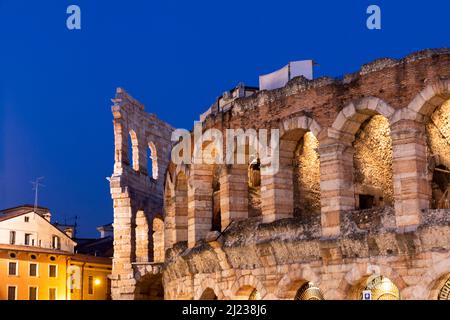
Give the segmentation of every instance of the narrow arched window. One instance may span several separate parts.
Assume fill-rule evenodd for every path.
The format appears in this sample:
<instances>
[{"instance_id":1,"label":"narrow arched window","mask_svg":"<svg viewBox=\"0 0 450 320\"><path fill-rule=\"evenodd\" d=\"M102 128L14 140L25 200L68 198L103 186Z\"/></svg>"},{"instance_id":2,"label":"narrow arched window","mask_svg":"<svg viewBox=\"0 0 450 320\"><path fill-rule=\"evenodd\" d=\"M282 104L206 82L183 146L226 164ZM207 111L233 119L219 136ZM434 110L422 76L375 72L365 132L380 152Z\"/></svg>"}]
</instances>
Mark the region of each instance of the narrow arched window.
<instances>
[{"instance_id":1,"label":"narrow arched window","mask_svg":"<svg viewBox=\"0 0 450 320\"><path fill-rule=\"evenodd\" d=\"M140 170L139 169L139 154L138 141L137 136L134 130L130 130L129 134L128 149L128 153L131 167L136 171Z\"/></svg>"},{"instance_id":2,"label":"narrow arched window","mask_svg":"<svg viewBox=\"0 0 450 320\"><path fill-rule=\"evenodd\" d=\"M148 175L154 179L156 180L158 177L158 168L157 151L155 146L153 142L149 142L148 146L149 146L147 155L148 159L147 158L148 164Z\"/></svg>"}]
</instances>

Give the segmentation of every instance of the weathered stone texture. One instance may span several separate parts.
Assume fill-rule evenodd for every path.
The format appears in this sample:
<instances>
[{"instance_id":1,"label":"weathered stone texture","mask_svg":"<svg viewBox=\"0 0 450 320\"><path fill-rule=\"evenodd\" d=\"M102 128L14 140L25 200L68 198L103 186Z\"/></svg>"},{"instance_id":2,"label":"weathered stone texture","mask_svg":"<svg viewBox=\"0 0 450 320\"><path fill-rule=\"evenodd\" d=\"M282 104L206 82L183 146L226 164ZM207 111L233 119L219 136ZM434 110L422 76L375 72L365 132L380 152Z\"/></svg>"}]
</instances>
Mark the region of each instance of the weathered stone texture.
<instances>
[{"instance_id":1,"label":"weathered stone texture","mask_svg":"<svg viewBox=\"0 0 450 320\"><path fill-rule=\"evenodd\" d=\"M169 163L171 127L145 112L140 104L120 89L114 102L115 164L111 184L114 207L115 244L113 279L113 298L160 298L163 285L165 299L195 299L216 297L220 299L260 298L265 299L292 299L302 286L312 283L320 289L325 299L345 299L358 298L364 284L373 274L389 277L402 299L436 299L443 281L450 276L450 213L441 200L449 183L449 161L450 52L446 49L419 51L401 60L381 59L363 66L360 71L339 79L321 78L309 81L302 77L291 80L285 87L270 91L260 91L248 97L236 98L226 109L214 108L202 118L202 131L213 128L223 132L227 129L280 129L280 170L274 174L262 174L268 164L261 164L261 173L254 170L255 162L227 165ZM150 141L157 156L158 180L148 176L145 151ZM152 226L155 216L164 219L164 230ZM127 142L130 133L133 156L129 156ZM137 212L144 212L146 224L136 217ZM371 209L362 210L362 202ZM156 233L146 235L147 229Z\"/></svg>"}]
</instances>

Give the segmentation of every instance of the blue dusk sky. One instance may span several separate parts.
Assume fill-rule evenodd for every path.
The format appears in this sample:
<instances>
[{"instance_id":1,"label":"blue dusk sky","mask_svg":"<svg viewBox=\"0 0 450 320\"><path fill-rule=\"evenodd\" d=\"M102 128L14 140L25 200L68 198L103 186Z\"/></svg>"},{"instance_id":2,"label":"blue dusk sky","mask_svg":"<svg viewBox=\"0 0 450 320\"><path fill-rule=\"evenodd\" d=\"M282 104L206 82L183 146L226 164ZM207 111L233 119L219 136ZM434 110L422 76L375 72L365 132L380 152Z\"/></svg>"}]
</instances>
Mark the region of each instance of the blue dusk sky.
<instances>
[{"instance_id":1,"label":"blue dusk sky","mask_svg":"<svg viewBox=\"0 0 450 320\"><path fill-rule=\"evenodd\" d=\"M294 60L313 59L320 64L315 69L315 76L336 76L357 71L361 65L382 57L402 58L411 52L427 48L448 47L450 38L449 21L450 4L448 0L408 1L355 0L339 1L233 1L229 1L85 0L42 0L38 1L0 0L0 209L35 201L30 180L44 175L39 204L50 208L54 221L65 222L78 215L79 236L92 237L97 235L96 226L112 222L113 213L107 178L113 171L114 151L111 106L116 87L123 87L138 100L145 104L146 110L177 127L190 129L199 115L223 92L241 82L250 85L258 85L258 76L275 70ZM81 30L68 30L66 26L66 9L71 3L81 7ZM366 29L366 9L372 3L381 7L381 30Z\"/></svg>"}]
</instances>

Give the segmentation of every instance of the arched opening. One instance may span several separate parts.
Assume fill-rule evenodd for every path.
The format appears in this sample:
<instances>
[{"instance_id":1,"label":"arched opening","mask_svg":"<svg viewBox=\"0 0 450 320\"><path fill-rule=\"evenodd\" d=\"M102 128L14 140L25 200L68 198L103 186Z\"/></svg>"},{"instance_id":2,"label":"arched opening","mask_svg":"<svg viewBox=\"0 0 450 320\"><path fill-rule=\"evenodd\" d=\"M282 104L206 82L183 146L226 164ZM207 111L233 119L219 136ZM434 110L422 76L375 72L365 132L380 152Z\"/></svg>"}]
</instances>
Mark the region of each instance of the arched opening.
<instances>
[{"instance_id":1,"label":"arched opening","mask_svg":"<svg viewBox=\"0 0 450 320\"><path fill-rule=\"evenodd\" d=\"M364 277L354 288L351 294L353 299L360 300L400 300L400 294L399 290L395 284L388 278L381 275L371 275L373 276Z\"/></svg>"},{"instance_id":2,"label":"arched opening","mask_svg":"<svg viewBox=\"0 0 450 320\"><path fill-rule=\"evenodd\" d=\"M290 216L304 217L305 218L320 214L320 164L318 152L318 141L312 132L301 129L293 129L284 133L280 142L280 167L276 177L278 181L280 191L278 203L279 208L275 210L279 212L285 211Z\"/></svg>"},{"instance_id":3,"label":"arched opening","mask_svg":"<svg viewBox=\"0 0 450 320\"><path fill-rule=\"evenodd\" d=\"M187 178L184 172L180 171L176 178L175 187L175 229L176 235L175 242L186 241L188 238L188 234L187 230L188 226L188 189Z\"/></svg>"},{"instance_id":4,"label":"arched opening","mask_svg":"<svg viewBox=\"0 0 450 320\"><path fill-rule=\"evenodd\" d=\"M213 289L209 288L206 288L203 292L199 299L200 300L218 300L218 298Z\"/></svg>"},{"instance_id":5,"label":"arched opening","mask_svg":"<svg viewBox=\"0 0 450 320\"><path fill-rule=\"evenodd\" d=\"M134 130L130 130L129 134L128 147L128 153L129 161L131 166L135 171L139 171L139 154L138 141L137 136Z\"/></svg>"},{"instance_id":6,"label":"arched opening","mask_svg":"<svg viewBox=\"0 0 450 320\"><path fill-rule=\"evenodd\" d=\"M222 229L221 222L221 216L220 193L220 183L221 167L217 165L213 165L213 170L212 193L213 191L212 199L213 203L212 208L213 212L212 213L212 217L211 230L214 231L219 231L219 233Z\"/></svg>"},{"instance_id":7,"label":"arched opening","mask_svg":"<svg viewBox=\"0 0 450 320\"><path fill-rule=\"evenodd\" d=\"M374 115L363 122L356 134L353 144L354 150L354 175L355 201L357 209L368 209L378 207L393 206L394 197L392 161L393 161L392 144L389 122L387 118L381 115Z\"/></svg>"},{"instance_id":8,"label":"arched opening","mask_svg":"<svg viewBox=\"0 0 450 320\"><path fill-rule=\"evenodd\" d=\"M147 152L148 172L148 176L154 179L158 179L158 164L157 151L155 146L153 142L149 142Z\"/></svg>"},{"instance_id":9,"label":"arched opening","mask_svg":"<svg viewBox=\"0 0 450 320\"><path fill-rule=\"evenodd\" d=\"M261 207L261 177L260 158L254 157L250 162L248 169L248 217L254 217L261 216L262 212Z\"/></svg>"},{"instance_id":10,"label":"arched opening","mask_svg":"<svg viewBox=\"0 0 450 320\"><path fill-rule=\"evenodd\" d=\"M150 253L149 228L148 220L143 210L138 210L136 214L135 231L135 238L136 244L135 248L136 252L135 251L136 262L148 262Z\"/></svg>"},{"instance_id":11,"label":"arched opening","mask_svg":"<svg viewBox=\"0 0 450 320\"><path fill-rule=\"evenodd\" d=\"M428 158L429 180L431 180L431 208L436 209L450 209L450 100L447 100L433 112L426 127L428 150Z\"/></svg>"},{"instance_id":12,"label":"arched opening","mask_svg":"<svg viewBox=\"0 0 450 320\"><path fill-rule=\"evenodd\" d=\"M154 274L147 274L137 282L135 291L137 300L164 300L164 290L162 282L162 275L160 274L152 275Z\"/></svg>"},{"instance_id":13,"label":"arched opening","mask_svg":"<svg viewBox=\"0 0 450 320\"><path fill-rule=\"evenodd\" d=\"M165 255L164 238L164 222L161 217L155 217L153 220L153 258L154 262L156 262L160 263L164 262Z\"/></svg>"},{"instance_id":14,"label":"arched opening","mask_svg":"<svg viewBox=\"0 0 450 320\"><path fill-rule=\"evenodd\" d=\"M311 132L306 132L297 144L294 155L294 173L293 177L294 201L294 216L306 218L311 215L316 215L320 214L321 203L320 202L320 164L318 150L319 142Z\"/></svg>"},{"instance_id":15,"label":"arched opening","mask_svg":"<svg viewBox=\"0 0 450 320\"><path fill-rule=\"evenodd\" d=\"M311 282L305 282L297 291L295 295L294 300L324 300L323 294L322 293L320 289Z\"/></svg>"},{"instance_id":16,"label":"arched opening","mask_svg":"<svg viewBox=\"0 0 450 320\"><path fill-rule=\"evenodd\" d=\"M237 292L235 296L235 299L238 300L261 300L261 298L260 294L257 289L252 286L248 285L244 285L246 286L242 286Z\"/></svg>"}]
</instances>

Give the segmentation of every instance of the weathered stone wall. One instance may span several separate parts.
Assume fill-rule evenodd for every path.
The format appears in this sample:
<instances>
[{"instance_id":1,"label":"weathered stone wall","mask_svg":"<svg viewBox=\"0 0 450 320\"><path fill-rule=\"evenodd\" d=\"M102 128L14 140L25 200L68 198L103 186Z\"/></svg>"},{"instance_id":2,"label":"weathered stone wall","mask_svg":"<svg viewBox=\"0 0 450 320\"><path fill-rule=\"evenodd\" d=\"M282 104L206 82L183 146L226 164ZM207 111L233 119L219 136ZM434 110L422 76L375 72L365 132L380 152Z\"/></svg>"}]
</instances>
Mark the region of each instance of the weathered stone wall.
<instances>
[{"instance_id":1,"label":"weathered stone wall","mask_svg":"<svg viewBox=\"0 0 450 320\"><path fill-rule=\"evenodd\" d=\"M219 299L233 299L242 298L240 288L250 287L258 291L262 299L293 299L296 292L305 281L313 282L323 293L325 299L348 299L355 298L355 292L359 287L360 281L370 275L379 274L389 278L399 290L401 299L437 299L435 287L443 276L450 276L450 219L449 211L428 211L424 213L423 222L415 232L397 233L393 209L385 208L376 210L349 212L342 217L343 232L338 238L331 240L321 238L320 220L307 223L298 218L284 219L268 224L261 223L259 219L251 219L234 223L222 236L218 241L203 242L190 251L181 243L168 251L163 276L166 299L199 299L205 290L212 289Z\"/></svg>"},{"instance_id":2,"label":"weathered stone wall","mask_svg":"<svg viewBox=\"0 0 450 320\"><path fill-rule=\"evenodd\" d=\"M448 100L434 111L426 127L427 135L427 140L431 161L429 165L429 174L432 181L432 208L450 208L450 131L450 100Z\"/></svg>"},{"instance_id":3,"label":"weathered stone wall","mask_svg":"<svg viewBox=\"0 0 450 320\"><path fill-rule=\"evenodd\" d=\"M158 167L165 172L165 183L155 187L133 169L120 147L124 138L119 107L113 108L115 119L116 163L111 183L117 228L114 277L119 293L114 298L134 297L127 289L146 278L145 272L155 272L155 268L140 268L140 277L133 276L131 268L134 258L135 226L132 221L135 210L142 207L143 199L162 201L164 192L164 234L165 260L157 274L162 276L165 298L199 299L208 288L213 290L218 299L256 297L267 299L292 299L299 287L310 282L321 288L325 298L340 299L352 297L357 286L371 274L387 276L398 287L402 298L435 298L438 278L441 283L450 271L450 263L448 211L429 211L432 194L432 176L430 172L430 151L426 140L433 140L431 129L425 130L434 111L450 98L450 54L447 49L417 52L401 60L381 59L363 66L359 71L339 79L323 78L309 81L301 77L291 80L285 87L270 91L261 91L251 96L234 100L226 110L214 109L202 122L203 130L213 127L222 131L228 128L280 129L280 170L275 175L261 175L261 186L255 195L248 183L248 164L219 165L220 171L210 164L183 165L165 164ZM361 189L371 187L380 191L385 205L377 209L358 211L357 196ZM147 117L132 99L127 96L138 139L149 125L137 122ZM158 136L169 141L171 128L157 124ZM221 232L213 231L213 212L220 213ZM439 117L442 129L448 128L448 118ZM150 206L149 216L161 211L159 206ZM254 213L259 199L261 215ZM157 281L160 286L161 277L149 277ZM303 212L299 217L294 217L296 211ZM179 175L185 178L179 186Z\"/></svg>"},{"instance_id":4,"label":"weathered stone wall","mask_svg":"<svg viewBox=\"0 0 450 320\"><path fill-rule=\"evenodd\" d=\"M354 180L355 186L357 190L357 194L365 194L375 196L375 202L376 206L393 205L394 199L393 182L392 159L392 143L389 126L389 121L383 116L379 115L375 115L362 125L356 136L354 144L355 153L354 158L355 173ZM360 207L358 202L355 207Z\"/></svg>"},{"instance_id":5,"label":"weathered stone wall","mask_svg":"<svg viewBox=\"0 0 450 320\"><path fill-rule=\"evenodd\" d=\"M123 89L118 88L113 102L112 111L114 119L115 157L114 170L110 179L111 195L113 200L114 214L114 246L113 271L111 276L112 294L113 299L132 299L145 296L138 292L136 276L137 269L140 264L147 264L154 260L153 233L153 219L158 216L163 216L163 199L164 177L169 164L171 145L171 137L172 127L160 120L154 115L146 113L142 104L131 97ZM151 167L158 170L158 173L148 173L147 152L148 148L152 148L152 160L158 164ZM156 258L161 257L161 250L156 250ZM157 239L163 239L162 233ZM133 145L130 149L129 140Z\"/></svg>"},{"instance_id":6,"label":"weathered stone wall","mask_svg":"<svg viewBox=\"0 0 450 320\"><path fill-rule=\"evenodd\" d=\"M296 150L294 161L294 181L293 185L294 189L294 216L302 216L304 217L309 215L320 214L320 166L319 155L317 150L319 145L317 138L310 132L306 132Z\"/></svg>"}]
</instances>

